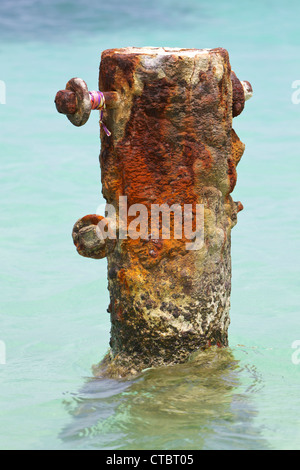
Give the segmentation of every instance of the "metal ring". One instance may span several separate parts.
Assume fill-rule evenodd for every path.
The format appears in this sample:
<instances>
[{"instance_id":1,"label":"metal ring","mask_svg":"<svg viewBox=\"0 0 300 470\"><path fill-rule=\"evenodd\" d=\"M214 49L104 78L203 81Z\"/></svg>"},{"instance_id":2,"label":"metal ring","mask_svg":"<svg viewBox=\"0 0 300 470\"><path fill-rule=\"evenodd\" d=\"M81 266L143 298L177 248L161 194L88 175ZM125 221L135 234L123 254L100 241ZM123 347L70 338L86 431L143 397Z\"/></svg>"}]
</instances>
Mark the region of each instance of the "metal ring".
<instances>
[{"instance_id":1,"label":"metal ring","mask_svg":"<svg viewBox=\"0 0 300 470\"><path fill-rule=\"evenodd\" d=\"M87 85L85 81L79 78L73 78L66 84L66 89L75 92L77 100L77 109L75 114L67 114L67 117L72 124L78 127L82 126L88 121L91 111L92 107L89 93Z\"/></svg>"}]
</instances>

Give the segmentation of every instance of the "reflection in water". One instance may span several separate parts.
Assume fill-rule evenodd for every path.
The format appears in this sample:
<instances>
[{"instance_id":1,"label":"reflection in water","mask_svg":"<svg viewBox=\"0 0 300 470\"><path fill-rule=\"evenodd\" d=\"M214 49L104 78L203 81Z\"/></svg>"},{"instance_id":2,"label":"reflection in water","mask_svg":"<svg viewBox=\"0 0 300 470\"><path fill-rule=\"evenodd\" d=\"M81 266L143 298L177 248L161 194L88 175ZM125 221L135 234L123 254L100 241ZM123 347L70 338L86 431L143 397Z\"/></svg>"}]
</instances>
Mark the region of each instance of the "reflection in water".
<instances>
[{"instance_id":1,"label":"reflection in water","mask_svg":"<svg viewBox=\"0 0 300 470\"><path fill-rule=\"evenodd\" d=\"M213 449L266 449L267 445L252 421L256 414L249 404L250 394L259 384L259 378L252 368L241 368L229 349L210 349L195 355L188 363L164 368L146 370L139 377L129 380L89 379L79 394L65 398L64 403L73 418L69 426L64 429L60 436L66 446L72 442L72 449L77 443L78 448L154 450ZM242 376L246 373L247 391L241 385Z\"/></svg>"}]
</instances>

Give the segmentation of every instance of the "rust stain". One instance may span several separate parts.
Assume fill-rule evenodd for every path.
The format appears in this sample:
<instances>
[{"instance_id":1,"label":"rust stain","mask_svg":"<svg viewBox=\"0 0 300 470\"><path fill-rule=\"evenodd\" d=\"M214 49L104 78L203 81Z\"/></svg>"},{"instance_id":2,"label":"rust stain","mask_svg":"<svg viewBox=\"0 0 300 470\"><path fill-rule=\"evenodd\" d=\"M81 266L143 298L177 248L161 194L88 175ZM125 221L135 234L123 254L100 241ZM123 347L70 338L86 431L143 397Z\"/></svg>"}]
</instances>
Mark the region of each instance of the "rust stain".
<instances>
[{"instance_id":1,"label":"rust stain","mask_svg":"<svg viewBox=\"0 0 300 470\"><path fill-rule=\"evenodd\" d=\"M232 157L236 166L237 166L244 152L245 146L240 140L233 128L231 131L232 145Z\"/></svg>"},{"instance_id":2,"label":"rust stain","mask_svg":"<svg viewBox=\"0 0 300 470\"><path fill-rule=\"evenodd\" d=\"M82 224L82 226L89 225L97 225L103 218L102 216L95 214L90 214L81 218Z\"/></svg>"},{"instance_id":3,"label":"rust stain","mask_svg":"<svg viewBox=\"0 0 300 470\"><path fill-rule=\"evenodd\" d=\"M244 90L242 85L240 81L237 77L235 73L232 71L231 72L232 90L233 94L232 105L232 116L235 117L239 115L243 110L245 105L245 101Z\"/></svg>"},{"instance_id":4,"label":"rust stain","mask_svg":"<svg viewBox=\"0 0 300 470\"><path fill-rule=\"evenodd\" d=\"M125 82L131 87L133 86L133 78L136 67L139 60L135 54L123 54L121 53L115 54L113 49L104 50L101 56L100 71L100 81L104 91L115 91L115 87L118 87L120 90L120 83Z\"/></svg>"},{"instance_id":5,"label":"rust stain","mask_svg":"<svg viewBox=\"0 0 300 470\"><path fill-rule=\"evenodd\" d=\"M237 203L237 212L239 212L243 210L244 208L243 204L239 201Z\"/></svg>"},{"instance_id":6,"label":"rust stain","mask_svg":"<svg viewBox=\"0 0 300 470\"><path fill-rule=\"evenodd\" d=\"M129 291L130 289L127 280L126 272L124 268L123 268L119 270L117 276L121 284L123 284L126 290Z\"/></svg>"},{"instance_id":7,"label":"rust stain","mask_svg":"<svg viewBox=\"0 0 300 470\"><path fill-rule=\"evenodd\" d=\"M228 169L229 187L229 193L231 193L233 191L237 181L237 173L235 163L231 155L227 160L228 165Z\"/></svg>"}]
</instances>

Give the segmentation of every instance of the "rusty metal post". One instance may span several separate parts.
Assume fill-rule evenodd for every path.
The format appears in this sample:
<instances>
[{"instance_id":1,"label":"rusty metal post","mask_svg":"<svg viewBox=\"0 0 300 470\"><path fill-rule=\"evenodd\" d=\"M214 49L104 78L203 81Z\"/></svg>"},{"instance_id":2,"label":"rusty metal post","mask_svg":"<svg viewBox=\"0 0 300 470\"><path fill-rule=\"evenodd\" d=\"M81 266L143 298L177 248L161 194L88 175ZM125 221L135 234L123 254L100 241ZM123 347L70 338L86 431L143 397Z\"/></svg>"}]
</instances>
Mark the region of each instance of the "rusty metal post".
<instances>
[{"instance_id":1,"label":"rusty metal post","mask_svg":"<svg viewBox=\"0 0 300 470\"><path fill-rule=\"evenodd\" d=\"M244 151L244 146L232 128L232 118L242 111L246 100L253 93L249 82L240 82L232 71L227 51L223 49L124 48L103 51L101 58L99 88L103 93L114 92L117 99L114 106L106 110L104 118L111 135L101 131L101 150L100 159L103 195L108 204L116 208L116 239L99 240L96 224L104 218L96 215L86 216L75 224L73 236L79 254L96 258L107 257L111 326L110 351L94 372L99 375L124 376L141 371L145 368L186 361L192 352L212 345L227 346L231 287L231 230L243 205L233 201L231 195L236 183L236 167ZM184 218L181 238L164 239L162 229L155 239L151 234L151 212L154 205L164 205L171 207L191 207L194 217L198 207L203 207L204 225L204 243L197 249L188 249ZM136 239L120 237L121 202L126 198L127 208L137 203L146 207L149 215L146 237ZM126 230L134 218L127 214ZM175 229L175 211L171 223L171 231Z\"/></svg>"}]
</instances>

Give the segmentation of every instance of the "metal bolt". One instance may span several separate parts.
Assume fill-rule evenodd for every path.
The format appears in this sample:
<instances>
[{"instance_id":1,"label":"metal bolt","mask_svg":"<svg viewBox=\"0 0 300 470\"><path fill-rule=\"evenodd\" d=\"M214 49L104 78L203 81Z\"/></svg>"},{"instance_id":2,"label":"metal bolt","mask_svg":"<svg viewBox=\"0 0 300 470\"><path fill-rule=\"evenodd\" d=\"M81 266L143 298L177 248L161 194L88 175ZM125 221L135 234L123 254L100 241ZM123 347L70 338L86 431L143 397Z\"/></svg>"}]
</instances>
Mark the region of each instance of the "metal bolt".
<instances>
[{"instance_id":1,"label":"metal bolt","mask_svg":"<svg viewBox=\"0 0 300 470\"><path fill-rule=\"evenodd\" d=\"M78 127L84 125L89 118L92 109L102 109L100 108L93 108L93 105L90 92L85 81L79 78L71 78L66 85L66 89L58 91L55 98L55 103L57 111L62 114L65 114L72 124ZM108 108L114 107L118 101L118 92L102 92L104 105Z\"/></svg>"},{"instance_id":2,"label":"metal bolt","mask_svg":"<svg viewBox=\"0 0 300 470\"><path fill-rule=\"evenodd\" d=\"M231 70L231 77L233 97L232 108L232 116L235 117L239 115L243 110L245 105L245 101L251 98L253 94L253 90L251 84L247 81L240 81L237 77L235 73Z\"/></svg>"}]
</instances>

